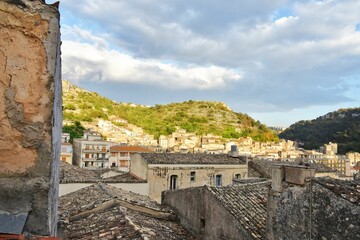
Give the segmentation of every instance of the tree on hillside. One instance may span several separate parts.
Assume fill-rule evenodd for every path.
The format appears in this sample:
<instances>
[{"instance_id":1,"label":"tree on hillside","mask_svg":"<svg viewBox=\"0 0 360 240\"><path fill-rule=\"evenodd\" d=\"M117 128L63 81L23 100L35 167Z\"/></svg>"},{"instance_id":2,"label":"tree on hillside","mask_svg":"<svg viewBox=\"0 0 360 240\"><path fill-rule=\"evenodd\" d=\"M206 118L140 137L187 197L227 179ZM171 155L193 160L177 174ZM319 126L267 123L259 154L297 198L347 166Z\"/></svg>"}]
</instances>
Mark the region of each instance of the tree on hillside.
<instances>
[{"instance_id":1,"label":"tree on hillside","mask_svg":"<svg viewBox=\"0 0 360 240\"><path fill-rule=\"evenodd\" d=\"M64 133L69 133L70 135L70 142L73 143L73 139L76 138L81 138L83 135L85 128L79 121L75 121L74 124L68 125L63 126L62 131Z\"/></svg>"}]
</instances>

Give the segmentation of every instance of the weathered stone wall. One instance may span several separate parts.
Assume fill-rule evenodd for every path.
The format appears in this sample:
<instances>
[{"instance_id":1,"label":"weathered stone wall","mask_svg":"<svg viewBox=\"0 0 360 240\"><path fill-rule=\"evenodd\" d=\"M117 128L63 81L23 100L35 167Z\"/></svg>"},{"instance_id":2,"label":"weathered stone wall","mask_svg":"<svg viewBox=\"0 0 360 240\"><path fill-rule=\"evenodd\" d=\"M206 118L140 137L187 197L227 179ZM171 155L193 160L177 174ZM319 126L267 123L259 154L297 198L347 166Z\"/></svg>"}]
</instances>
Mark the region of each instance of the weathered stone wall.
<instances>
[{"instance_id":1,"label":"weathered stone wall","mask_svg":"<svg viewBox=\"0 0 360 240\"><path fill-rule=\"evenodd\" d=\"M268 218L268 239L321 239L325 240L336 239L360 239L360 206L343 198L312 180L303 187L299 186L289 186L285 187L283 193L271 191L269 195Z\"/></svg>"},{"instance_id":2,"label":"weathered stone wall","mask_svg":"<svg viewBox=\"0 0 360 240\"><path fill-rule=\"evenodd\" d=\"M163 192L162 204L167 205L174 209L180 219L181 224L189 231L193 233L198 239L216 240L221 239L235 239L233 240L251 239L251 237L244 231L237 227L239 225L229 212L222 206L219 203L212 194L208 191L206 186L204 187L200 187L176 190L174 191L167 191Z\"/></svg>"},{"instance_id":3,"label":"weathered stone wall","mask_svg":"<svg viewBox=\"0 0 360 240\"><path fill-rule=\"evenodd\" d=\"M49 6L38 0L6 0L0 2L0 134L0 210L10 214L29 213L24 230L31 233L43 235L56 235L56 221L58 186L58 160L60 156L61 130L62 117L61 112L61 77L60 48L59 13L56 6Z\"/></svg>"}]
</instances>

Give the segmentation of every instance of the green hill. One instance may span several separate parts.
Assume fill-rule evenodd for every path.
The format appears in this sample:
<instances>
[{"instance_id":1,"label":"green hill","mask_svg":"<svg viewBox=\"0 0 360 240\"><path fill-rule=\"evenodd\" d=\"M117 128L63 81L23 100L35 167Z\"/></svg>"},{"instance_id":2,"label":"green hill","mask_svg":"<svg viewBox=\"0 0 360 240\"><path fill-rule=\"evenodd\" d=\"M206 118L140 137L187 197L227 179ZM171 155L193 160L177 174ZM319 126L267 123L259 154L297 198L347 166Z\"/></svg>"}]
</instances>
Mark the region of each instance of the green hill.
<instances>
[{"instance_id":1,"label":"green hill","mask_svg":"<svg viewBox=\"0 0 360 240\"><path fill-rule=\"evenodd\" d=\"M292 125L280 134L280 138L299 141L303 143L303 147L307 149L315 149L330 141L338 144L338 152L342 154L351 151L355 151L360 152L360 108L353 108L351 109L341 109L337 111L329 113L316 119L308 121L300 121Z\"/></svg>"},{"instance_id":2,"label":"green hill","mask_svg":"<svg viewBox=\"0 0 360 240\"><path fill-rule=\"evenodd\" d=\"M264 125L245 114L233 112L228 106L221 102L195 101L190 100L186 102L163 105L157 105L153 107L124 103L118 103L102 96L97 93L84 90L73 85L70 82L63 80L63 114L64 120L88 122L95 122L99 119L109 120L110 116L114 116L125 119L128 123L133 124L144 129L146 133L153 135L157 138L161 135L168 135L175 131L177 126L200 135L210 133L221 136L225 138L236 138L249 136L258 141L271 141L278 140L277 135L271 130Z\"/></svg>"}]
</instances>

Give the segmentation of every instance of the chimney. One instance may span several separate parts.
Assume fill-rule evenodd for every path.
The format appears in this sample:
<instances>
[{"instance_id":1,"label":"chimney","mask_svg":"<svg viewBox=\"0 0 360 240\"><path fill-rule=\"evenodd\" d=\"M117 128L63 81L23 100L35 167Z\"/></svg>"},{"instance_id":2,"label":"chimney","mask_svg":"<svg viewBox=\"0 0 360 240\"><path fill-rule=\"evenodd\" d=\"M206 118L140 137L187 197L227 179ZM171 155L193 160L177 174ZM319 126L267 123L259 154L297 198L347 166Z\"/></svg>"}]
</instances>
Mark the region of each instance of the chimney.
<instances>
[{"instance_id":1,"label":"chimney","mask_svg":"<svg viewBox=\"0 0 360 240\"><path fill-rule=\"evenodd\" d=\"M350 175L351 177L351 171L350 160L347 158L346 157L345 164L345 176L349 177Z\"/></svg>"},{"instance_id":2,"label":"chimney","mask_svg":"<svg viewBox=\"0 0 360 240\"><path fill-rule=\"evenodd\" d=\"M239 152L238 154L237 146L235 145L231 145L231 150L229 154L229 156L234 157L234 158L239 157Z\"/></svg>"}]
</instances>

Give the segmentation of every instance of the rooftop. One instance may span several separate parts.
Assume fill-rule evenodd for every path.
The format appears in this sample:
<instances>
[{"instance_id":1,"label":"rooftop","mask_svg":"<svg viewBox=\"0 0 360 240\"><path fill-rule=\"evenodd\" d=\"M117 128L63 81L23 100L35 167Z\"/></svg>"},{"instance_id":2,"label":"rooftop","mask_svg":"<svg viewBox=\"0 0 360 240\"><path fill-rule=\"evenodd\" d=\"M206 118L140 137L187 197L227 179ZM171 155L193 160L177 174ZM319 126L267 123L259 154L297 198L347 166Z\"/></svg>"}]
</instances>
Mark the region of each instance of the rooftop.
<instances>
[{"instance_id":1,"label":"rooftop","mask_svg":"<svg viewBox=\"0 0 360 240\"><path fill-rule=\"evenodd\" d=\"M181 225L174 221L176 217L170 209L160 205L146 196L140 195L133 193L101 183L96 184L80 190L60 197L59 202L59 228L63 231L65 239L194 239Z\"/></svg>"},{"instance_id":2,"label":"rooftop","mask_svg":"<svg viewBox=\"0 0 360 240\"><path fill-rule=\"evenodd\" d=\"M100 177L105 173L112 170L111 169L95 170L90 170L77 167L61 161L60 166L60 183L94 183L98 182L115 183L141 183L146 181L135 176L130 173L117 172L119 175L107 178Z\"/></svg>"},{"instance_id":3,"label":"rooftop","mask_svg":"<svg viewBox=\"0 0 360 240\"><path fill-rule=\"evenodd\" d=\"M230 213L248 234L254 239L266 239L266 229L267 207L267 203L268 189L272 181L265 181L267 182L262 182L221 187L208 187L209 190L226 210Z\"/></svg>"},{"instance_id":4,"label":"rooftop","mask_svg":"<svg viewBox=\"0 0 360 240\"><path fill-rule=\"evenodd\" d=\"M312 181L328 189L340 197L360 206L360 181L352 181L344 180L329 178L313 178Z\"/></svg>"},{"instance_id":5,"label":"rooftop","mask_svg":"<svg viewBox=\"0 0 360 240\"><path fill-rule=\"evenodd\" d=\"M303 163L299 161L293 161L295 162L289 161L278 161L258 160L252 160L250 161L249 162L249 168L251 167L252 168L258 172L264 177L271 178L272 165L303 165L308 166L315 169L317 173L333 172L337 171L333 169L322 164L316 163Z\"/></svg>"},{"instance_id":6,"label":"rooftop","mask_svg":"<svg viewBox=\"0 0 360 240\"><path fill-rule=\"evenodd\" d=\"M192 154L170 153L141 153L142 158L149 164L221 164L226 165L239 164L244 165L246 164L246 160L240 157L231 157L226 154L204 154L200 153Z\"/></svg>"}]
</instances>

